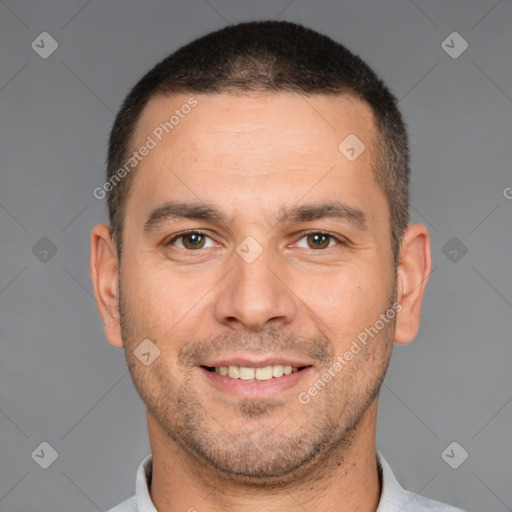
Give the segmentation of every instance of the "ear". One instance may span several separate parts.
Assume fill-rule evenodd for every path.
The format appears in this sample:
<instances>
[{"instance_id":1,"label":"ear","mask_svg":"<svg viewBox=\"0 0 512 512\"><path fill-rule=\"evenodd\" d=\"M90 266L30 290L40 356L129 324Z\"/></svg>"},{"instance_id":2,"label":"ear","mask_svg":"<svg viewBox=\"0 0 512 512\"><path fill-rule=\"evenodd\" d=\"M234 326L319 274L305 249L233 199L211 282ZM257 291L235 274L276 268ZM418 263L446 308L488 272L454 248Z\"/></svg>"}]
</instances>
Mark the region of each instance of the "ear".
<instances>
[{"instance_id":1,"label":"ear","mask_svg":"<svg viewBox=\"0 0 512 512\"><path fill-rule=\"evenodd\" d=\"M123 347L121 333L119 307L119 268L116 249L112 239L109 227L103 224L98 224L93 229L91 233L90 248L90 272L95 296L98 308L104 327L105 335L108 341L115 347Z\"/></svg>"},{"instance_id":2,"label":"ear","mask_svg":"<svg viewBox=\"0 0 512 512\"><path fill-rule=\"evenodd\" d=\"M402 242L397 272L397 301L402 307L397 316L394 341L400 344L406 344L412 341L418 333L422 300L432 266L429 233L426 227L420 224L407 226Z\"/></svg>"}]
</instances>

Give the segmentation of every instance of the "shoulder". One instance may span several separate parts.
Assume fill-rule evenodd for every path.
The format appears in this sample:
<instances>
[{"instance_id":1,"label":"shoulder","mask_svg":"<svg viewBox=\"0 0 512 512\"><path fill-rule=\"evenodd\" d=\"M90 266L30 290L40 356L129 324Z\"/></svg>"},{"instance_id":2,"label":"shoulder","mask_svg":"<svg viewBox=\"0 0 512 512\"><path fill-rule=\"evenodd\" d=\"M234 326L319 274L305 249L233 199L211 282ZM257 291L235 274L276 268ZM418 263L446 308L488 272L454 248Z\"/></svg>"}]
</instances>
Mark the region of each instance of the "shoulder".
<instances>
[{"instance_id":1,"label":"shoulder","mask_svg":"<svg viewBox=\"0 0 512 512\"><path fill-rule=\"evenodd\" d=\"M378 450L377 455L380 475L382 476L382 487L381 496L377 512L465 512L460 509L451 506L413 493L402 488L395 476L389 464Z\"/></svg>"},{"instance_id":2,"label":"shoulder","mask_svg":"<svg viewBox=\"0 0 512 512\"><path fill-rule=\"evenodd\" d=\"M463 510L451 506L422 496L416 495L408 491L404 491L405 505L401 512L464 512Z\"/></svg>"},{"instance_id":3,"label":"shoulder","mask_svg":"<svg viewBox=\"0 0 512 512\"><path fill-rule=\"evenodd\" d=\"M113 508L109 509L110 510L106 512L138 512L138 510L136 501L136 497L135 495L119 504Z\"/></svg>"}]
</instances>

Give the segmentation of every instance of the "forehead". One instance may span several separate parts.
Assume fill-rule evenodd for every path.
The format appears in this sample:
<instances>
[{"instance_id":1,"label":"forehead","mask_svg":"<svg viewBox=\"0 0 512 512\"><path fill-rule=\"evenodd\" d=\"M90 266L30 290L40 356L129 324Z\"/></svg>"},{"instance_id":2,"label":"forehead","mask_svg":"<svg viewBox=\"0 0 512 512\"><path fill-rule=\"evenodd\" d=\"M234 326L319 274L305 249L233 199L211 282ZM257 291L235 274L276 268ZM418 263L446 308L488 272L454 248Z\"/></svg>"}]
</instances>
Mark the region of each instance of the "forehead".
<instances>
[{"instance_id":1,"label":"forehead","mask_svg":"<svg viewBox=\"0 0 512 512\"><path fill-rule=\"evenodd\" d=\"M236 198L247 207L270 208L280 200L280 208L296 203L306 192L310 197L330 195L329 199L337 199L334 184L356 203L367 200L380 191L374 179L377 135L372 111L366 103L349 95L303 95L292 93L249 95L223 93L210 95L192 94L159 95L151 99L140 117L132 144L134 151L151 141L152 149L141 160L135 173L129 200L140 213L177 196L217 204Z\"/></svg>"},{"instance_id":2,"label":"forehead","mask_svg":"<svg viewBox=\"0 0 512 512\"><path fill-rule=\"evenodd\" d=\"M150 100L144 109L137 124L134 137L135 146L149 135L156 139L160 146L169 144L182 149L190 148L193 143L206 143L205 150L211 148L210 142L216 143L222 139L245 141L255 149L263 150L268 147L258 146L257 142L274 142L273 146L280 141L271 139L277 133L282 141L286 136L286 145L281 146L283 150L292 148L292 141L296 140L295 149L303 148L305 155L325 151L327 145L336 151L343 136L351 133L358 136L368 146L372 146L376 137L374 116L367 103L351 95L331 95L323 94L307 95L289 92L280 93L250 94L222 93L218 94L187 94L157 95Z\"/></svg>"}]
</instances>

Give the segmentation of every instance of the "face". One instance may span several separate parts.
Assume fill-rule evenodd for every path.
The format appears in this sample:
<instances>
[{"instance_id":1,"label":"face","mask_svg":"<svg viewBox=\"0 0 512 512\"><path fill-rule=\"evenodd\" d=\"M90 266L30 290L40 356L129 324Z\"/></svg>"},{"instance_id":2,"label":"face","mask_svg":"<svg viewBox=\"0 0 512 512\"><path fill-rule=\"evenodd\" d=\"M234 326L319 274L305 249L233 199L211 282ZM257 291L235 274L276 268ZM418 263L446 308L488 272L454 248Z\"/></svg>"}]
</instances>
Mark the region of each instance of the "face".
<instances>
[{"instance_id":1,"label":"face","mask_svg":"<svg viewBox=\"0 0 512 512\"><path fill-rule=\"evenodd\" d=\"M159 140L154 131L190 98L186 95L153 98L144 110L132 146L137 149L151 137L156 144L138 165L126 207L120 286L120 308L123 345L133 381L149 411L177 446L191 457L229 476L249 479L280 478L311 466L340 446L348 450L358 424L374 403L391 355L394 327L395 274L393 264L389 211L384 194L374 177L376 134L371 109L355 98L285 93L277 95L247 96L224 94L193 96L198 104ZM133 351L148 337L160 353L149 366L141 363ZM366 146L358 158L338 147L352 133Z\"/></svg>"}]
</instances>

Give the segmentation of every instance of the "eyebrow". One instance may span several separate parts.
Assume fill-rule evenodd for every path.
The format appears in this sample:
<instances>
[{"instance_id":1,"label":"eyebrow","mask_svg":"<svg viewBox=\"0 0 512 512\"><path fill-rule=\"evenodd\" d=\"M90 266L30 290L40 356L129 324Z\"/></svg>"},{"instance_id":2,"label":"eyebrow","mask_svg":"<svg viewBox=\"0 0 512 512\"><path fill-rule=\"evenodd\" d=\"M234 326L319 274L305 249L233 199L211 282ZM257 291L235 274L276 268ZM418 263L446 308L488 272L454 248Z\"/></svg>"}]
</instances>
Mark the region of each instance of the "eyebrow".
<instances>
[{"instance_id":1,"label":"eyebrow","mask_svg":"<svg viewBox=\"0 0 512 512\"><path fill-rule=\"evenodd\" d=\"M289 222L295 223L312 221L326 218L330 218L351 224L361 230L367 230L369 226L367 215L362 210L348 205L339 201L330 201L322 203L306 205L295 207L281 214L277 221L278 224Z\"/></svg>"},{"instance_id":2,"label":"eyebrow","mask_svg":"<svg viewBox=\"0 0 512 512\"><path fill-rule=\"evenodd\" d=\"M276 224L308 222L325 218L329 218L348 223L361 230L368 230L368 216L361 210L338 201L330 201L317 204L295 206L288 210L282 209L277 219ZM203 220L220 223L227 223L227 217L215 206L205 203L190 203L174 201L168 201L151 211L144 225L144 232L148 233L156 229L165 222L181 219Z\"/></svg>"},{"instance_id":3,"label":"eyebrow","mask_svg":"<svg viewBox=\"0 0 512 512\"><path fill-rule=\"evenodd\" d=\"M151 232L166 221L174 220L182 218L200 220L204 220L222 223L226 220L224 214L214 206L204 203L189 203L173 201L169 201L152 210L144 225L144 232Z\"/></svg>"}]
</instances>

